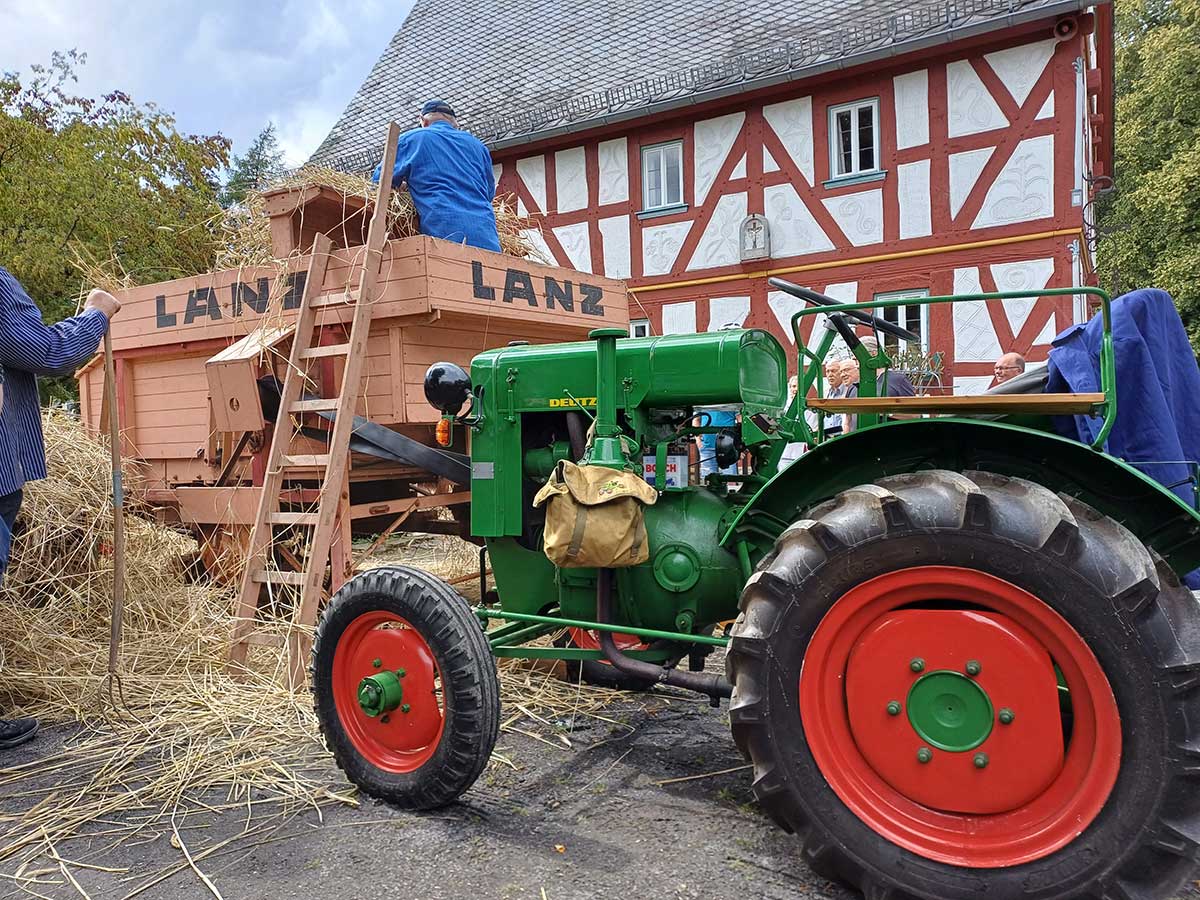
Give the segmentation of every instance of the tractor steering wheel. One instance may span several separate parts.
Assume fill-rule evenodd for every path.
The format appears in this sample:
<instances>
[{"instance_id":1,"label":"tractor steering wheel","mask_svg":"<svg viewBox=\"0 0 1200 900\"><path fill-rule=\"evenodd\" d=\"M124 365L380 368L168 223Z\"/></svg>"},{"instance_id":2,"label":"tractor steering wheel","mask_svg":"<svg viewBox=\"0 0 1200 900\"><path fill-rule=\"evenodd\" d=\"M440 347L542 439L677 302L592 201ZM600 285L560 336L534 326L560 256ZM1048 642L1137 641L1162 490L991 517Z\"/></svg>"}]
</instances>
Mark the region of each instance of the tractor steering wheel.
<instances>
[{"instance_id":1,"label":"tractor steering wheel","mask_svg":"<svg viewBox=\"0 0 1200 900\"><path fill-rule=\"evenodd\" d=\"M846 310L843 314L906 342L920 343L920 337L914 333L882 318L859 310ZM840 301L812 290L772 276L768 280L768 284L815 306L836 306L841 305Z\"/></svg>"}]
</instances>

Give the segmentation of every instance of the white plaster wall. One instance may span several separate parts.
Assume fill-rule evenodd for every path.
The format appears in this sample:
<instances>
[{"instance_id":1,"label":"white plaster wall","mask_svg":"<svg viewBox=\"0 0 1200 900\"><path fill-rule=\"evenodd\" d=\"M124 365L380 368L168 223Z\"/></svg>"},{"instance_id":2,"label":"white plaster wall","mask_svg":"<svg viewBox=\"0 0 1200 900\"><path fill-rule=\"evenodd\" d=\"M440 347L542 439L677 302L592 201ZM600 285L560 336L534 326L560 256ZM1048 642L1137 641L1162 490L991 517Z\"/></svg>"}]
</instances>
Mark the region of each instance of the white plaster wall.
<instances>
[{"instance_id":1,"label":"white plaster wall","mask_svg":"<svg viewBox=\"0 0 1200 900\"><path fill-rule=\"evenodd\" d=\"M628 215L600 219L598 223L601 235L604 258L605 276L612 278L625 279L631 276L630 217Z\"/></svg>"},{"instance_id":2,"label":"white plaster wall","mask_svg":"<svg viewBox=\"0 0 1200 900\"><path fill-rule=\"evenodd\" d=\"M570 263L570 267L583 272L592 272L591 250L588 224L584 222L570 225L556 227L552 229L567 256Z\"/></svg>"},{"instance_id":3,"label":"white plaster wall","mask_svg":"<svg viewBox=\"0 0 1200 900\"><path fill-rule=\"evenodd\" d=\"M832 250L834 246L817 222L792 185L784 184L764 187L764 208L771 230L771 257L779 258Z\"/></svg>"},{"instance_id":4,"label":"white plaster wall","mask_svg":"<svg viewBox=\"0 0 1200 900\"><path fill-rule=\"evenodd\" d=\"M1054 135L1044 135L1022 140L989 189L980 211L972 227L977 228L1035 220L1053 215L1053 169Z\"/></svg>"},{"instance_id":5,"label":"white plaster wall","mask_svg":"<svg viewBox=\"0 0 1200 900\"><path fill-rule=\"evenodd\" d=\"M970 63L964 59L947 64L948 124L949 137L957 137L1006 127L1009 123Z\"/></svg>"},{"instance_id":6,"label":"white plaster wall","mask_svg":"<svg viewBox=\"0 0 1200 900\"><path fill-rule=\"evenodd\" d=\"M662 333L666 335L670 334L693 333L697 332L696 323L696 304L694 300L680 303L666 304L662 307Z\"/></svg>"},{"instance_id":7,"label":"white plaster wall","mask_svg":"<svg viewBox=\"0 0 1200 900\"><path fill-rule=\"evenodd\" d=\"M929 143L928 75L928 71L923 69L894 77L895 106L898 149L905 149Z\"/></svg>"},{"instance_id":8,"label":"white plaster wall","mask_svg":"<svg viewBox=\"0 0 1200 900\"><path fill-rule=\"evenodd\" d=\"M995 147L988 147L949 155L949 194L951 217L957 216L969 194L994 151Z\"/></svg>"},{"instance_id":9,"label":"white plaster wall","mask_svg":"<svg viewBox=\"0 0 1200 900\"><path fill-rule=\"evenodd\" d=\"M648 227L643 230L643 275L652 276L669 274L672 270L682 244L691 226L691 222L684 221L665 225Z\"/></svg>"},{"instance_id":10,"label":"white plaster wall","mask_svg":"<svg viewBox=\"0 0 1200 900\"><path fill-rule=\"evenodd\" d=\"M967 301L952 304L954 336L954 360L964 362L982 362L993 363L1002 352L987 309L986 301ZM954 293L982 293L978 268L971 267L955 269L954 278Z\"/></svg>"},{"instance_id":11,"label":"white plaster wall","mask_svg":"<svg viewBox=\"0 0 1200 900\"><path fill-rule=\"evenodd\" d=\"M495 184L498 185L501 179L503 171L503 164L493 164L492 168L493 172L493 179Z\"/></svg>"},{"instance_id":12,"label":"white plaster wall","mask_svg":"<svg viewBox=\"0 0 1200 900\"><path fill-rule=\"evenodd\" d=\"M731 172L730 180L744 178L747 176L746 163L746 156L744 153Z\"/></svg>"},{"instance_id":13,"label":"white plaster wall","mask_svg":"<svg viewBox=\"0 0 1200 900\"><path fill-rule=\"evenodd\" d=\"M1047 286L1054 273L1054 259L1045 258L1007 263L998 263L990 265L990 270L998 291L1011 292L1026 290L1041 290ZM1037 296L1004 301L1004 309L1014 336L1019 334L1038 301Z\"/></svg>"},{"instance_id":14,"label":"white plaster wall","mask_svg":"<svg viewBox=\"0 0 1200 900\"><path fill-rule=\"evenodd\" d=\"M796 166L811 186L814 182L813 129L812 97L805 97L764 106L763 113L766 122L773 129Z\"/></svg>"},{"instance_id":15,"label":"white plaster wall","mask_svg":"<svg viewBox=\"0 0 1200 900\"><path fill-rule=\"evenodd\" d=\"M555 152L555 175L558 211L562 213L585 209L588 203L588 192L586 170L585 152L583 147L577 147Z\"/></svg>"},{"instance_id":16,"label":"white plaster wall","mask_svg":"<svg viewBox=\"0 0 1200 900\"><path fill-rule=\"evenodd\" d=\"M986 54L984 58L1008 90L1019 106L1024 104L1036 82L1040 78L1055 50L1057 43L1056 39L1050 38L1045 40L1004 49Z\"/></svg>"},{"instance_id":17,"label":"white plaster wall","mask_svg":"<svg viewBox=\"0 0 1200 900\"><path fill-rule=\"evenodd\" d=\"M546 185L544 156L535 156L517 160L516 165L518 175L531 195L537 207L537 211L546 212ZM530 211L524 208L524 202L519 200L518 207L519 215L528 215Z\"/></svg>"},{"instance_id":18,"label":"white plaster wall","mask_svg":"<svg viewBox=\"0 0 1200 900\"><path fill-rule=\"evenodd\" d=\"M749 315L750 309L750 296L734 296L732 297L714 297L709 300L709 322L707 330L711 332L720 330L728 325L734 324L741 326Z\"/></svg>"},{"instance_id":19,"label":"white plaster wall","mask_svg":"<svg viewBox=\"0 0 1200 900\"><path fill-rule=\"evenodd\" d=\"M694 197L696 206L703 205L720 170L729 154L745 120L745 113L740 112L694 123Z\"/></svg>"},{"instance_id":20,"label":"white plaster wall","mask_svg":"<svg viewBox=\"0 0 1200 900\"><path fill-rule=\"evenodd\" d=\"M747 193L725 194L718 199L710 219L687 267L690 270L732 265L740 263L740 225L747 215Z\"/></svg>"},{"instance_id":21,"label":"white plaster wall","mask_svg":"<svg viewBox=\"0 0 1200 900\"><path fill-rule=\"evenodd\" d=\"M554 256L545 241L539 229L523 229L520 234L533 249L531 253L527 255L529 259L549 265L560 265Z\"/></svg>"},{"instance_id":22,"label":"white plaster wall","mask_svg":"<svg viewBox=\"0 0 1200 900\"><path fill-rule=\"evenodd\" d=\"M956 375L954 379L954 395L976 396L985 393L994 379L989 375L979 376Z\"/></svg>"},{"instance_id":23,"label":"white plaster wall","mask_svg":"<svg viewBox=\"0 0 1200 900\"><path fill-rule=\"evenodd\" d=\"M824 199L823 203L849 241L856 247L881 242L883 238L883 203L882 190L875 189Z\"/></svg>"},{"instance_id":24,"label":"white plaster wall","mask_svg":"<svg viewBox=\"0 0 1200 900\"><path fill-rule=\"evenodd\" d=\"M625 202L629 199L627 139L623 137L599 143L598 148L599 181L598 190L598 199L600 204Z\"/></svg>"},{"instance_id":25,"label":"white plaster wall","mask_svg":"<svg viewBox=\"0 0 1200 900\"><path fill-rule=\"evenodd\" d=\"M763 159L763 173L769 173L779 171L780 167L772 155L768 148L764 145L762 149Z\"/></svg>"},{"instance_id":26,"label":"white plaster wall","mask_svg":"<svg viewBox=\"0 0 1200 900\"><path fill-rule=\"evenodd\" d=\"M1055 108L1055 96L1054 91L1051 91L1036 116L1039 120L1051 118L1054 116Z\"/></svg>"},{"instance_id":27,"label":"white plaster wall","mask_svg":"<svg viewBox=\"0 0 1200 900\"><path fill-rule=\"evenodd\" d=\"M802 300L782 291L769 291L767 297L767 303L787 341L794 344L794 339L791 327L791 317L805 307L806 303Z\"/></svg>"},{"instance_id":28,"label":"white plaster wall","mask_svg":"<svg viewBox=\"0 0 1200 900\"><path fill-rule=\"evenodd\" d=\"M899 209L899 230L901 239L929 236L932 232L930 178L930 160L920 160L910 163L897 165Z\"/></svg>"}]
</instances>

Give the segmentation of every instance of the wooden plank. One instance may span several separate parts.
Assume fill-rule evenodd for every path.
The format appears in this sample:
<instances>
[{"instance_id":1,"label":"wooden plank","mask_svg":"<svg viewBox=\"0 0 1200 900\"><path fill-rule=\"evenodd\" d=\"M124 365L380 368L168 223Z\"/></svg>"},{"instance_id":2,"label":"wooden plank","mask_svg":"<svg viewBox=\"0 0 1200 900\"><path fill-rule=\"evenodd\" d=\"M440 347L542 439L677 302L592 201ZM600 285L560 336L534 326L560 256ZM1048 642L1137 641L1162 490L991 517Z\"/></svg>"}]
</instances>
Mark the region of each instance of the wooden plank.
<instances>
[{"instance_id":1,"label":"wooden plank","mask_svg":"<svg viewBox=\"0 0 1200 900\"><path fill-rule=\"evenodd\" d=\"M350 507L351 517L355 519L399 514L407 510L424 510L470 502L470 491L458 491L453 493L435 494L413 498L407 498L363 504L357 504Z\"/></svg>"},{"instance_id":2,"label":"wooden plank","mask_svg":"<svg viewBox=\"0 0 1200 900\"><path fill-rule=\"evenodd\" d=\"M335 398L315 398L313 399L300 400L292 404L289 408L289 412L296 413L327 411L331 411L338 408L338 400Z\"/></svg>"},{"instance_id":3,"label":"wooden plank","mask_svg":"<svg viewBox=\"0 0 1200 900\"><path fill-rule=\"evenodd\" d=\"M317 524L319 520L319 516L314 513L276 512L268 514L268 522L272 524L285 526L292 525L313 525Z\"/></svg>"},{"instance_id":4,"label":"wooden plank","mask_svg":"<svg viewBox=\"0 0 1200 900\"><path fill-rule=\"evenodd\" d=\"M327 453L323 454L305 454L283 455L281 458L282 465L289 468L319 468L328 467L331 463L331 454Z\"/></svg>"},{"instance_id":5,"label":"wooden plank","mask_svg":"<svg viewBox=\"0 0 1200 900\"><path fill-rule=\"evenodd\" d=\"M1087 415L1106 400L1104 393L1054 394L1007 394L960 396L853 398L815 399L806 402L809 408L835 413L881 413L1006 414L1022 412L1063 415Z\"/></svg>"},{"instance_id":6,"label":"wooden plank","mask_svg":"<svg viewBox=\"0 0 1200 900\"><path fill-rule=\"evenodd\" d=\"M305 585L305 574L301 572L287 572L276 570L254 570L250 575L250 581L255 584L280 584L301 586Z\"/></svg>"},{"instance_id":7,"label":"wooden plank","mask_svg":"<svg viewBox=\"0 0 1200 900\"><path fill-rule=\"evenodd\" d=\"M350 345L344 343L342 344L322 345L303 349L300 354L301 358L306 360L320 358L340 356L346 355L349 351Z\"/></svg>"}]
</instances>

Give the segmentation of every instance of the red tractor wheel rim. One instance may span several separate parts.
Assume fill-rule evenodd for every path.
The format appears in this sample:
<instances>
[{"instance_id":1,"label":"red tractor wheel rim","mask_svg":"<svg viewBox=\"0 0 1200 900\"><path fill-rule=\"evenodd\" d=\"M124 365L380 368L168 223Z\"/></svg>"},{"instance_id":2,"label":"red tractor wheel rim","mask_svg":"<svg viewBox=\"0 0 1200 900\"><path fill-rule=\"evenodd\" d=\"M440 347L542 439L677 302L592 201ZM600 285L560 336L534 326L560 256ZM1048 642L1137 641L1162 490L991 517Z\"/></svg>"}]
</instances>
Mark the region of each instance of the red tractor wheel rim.
<instances>
[{"instance_id":1,"label":"red tractor wheel rim","mask_svg":"<svg viewBox=\"0 0 1200 900\"><path fill-rule=\"evenodd\" d=\"M445 724L439 672L430 646L408 621L389 612L375 611L359 615L344 631L335 649L332 672L333 699L344 731L358 753L372 765L391 773L405 773L417 770L429 760L437 749ZM359 688L364 679L388 672L395 673L402 688L402 704L381 715L369 716L359 703Z\"/></svg>"},{"instance_id":2,"label":"red tractor wheel rim","mask_svg":"<svg viewBox=\"0 0 1200 900\"><path fill-rule=\"evenodd\" d=\"M579 649L594 650L600 650L598 635L594 631L577 628L568 628L568 634L573 645ZM636 636L622 633L614 633L614 642L617 648L622 651L647 649L647 645ZM608 660L598 660L606 664Z\"/></svg>"},{"instance_id":3,"label":"red tractor wheel rim","mask_svg":"<svg viewBox=\"0 0 1200 900\"><path fill-rule=\"evenodd\" d=\"M820 623L806 653L800 677L800 710L807 743L826 781L851 811L878 835L927 859L973 868L1012 866L1042 858L1072 842L1095 818L1108 800L1119 770L1121 750L1120 716L1108 680L1087 644L1067 621L1035 596L999 578L975 570L953 567L929 566L901 570L876 577L850 590L833 605ZM894 788L869 764L855 741L847 708L846 675L852 652L862 636L889 614L934 603L943 610L949 604L1006 618L1028 633L1057 665L1070 692L1073 721L1070 740L1058 772L1037 796L1017 808L994 814L965 814L928 807Z\"/></svg>"}]
</instances>

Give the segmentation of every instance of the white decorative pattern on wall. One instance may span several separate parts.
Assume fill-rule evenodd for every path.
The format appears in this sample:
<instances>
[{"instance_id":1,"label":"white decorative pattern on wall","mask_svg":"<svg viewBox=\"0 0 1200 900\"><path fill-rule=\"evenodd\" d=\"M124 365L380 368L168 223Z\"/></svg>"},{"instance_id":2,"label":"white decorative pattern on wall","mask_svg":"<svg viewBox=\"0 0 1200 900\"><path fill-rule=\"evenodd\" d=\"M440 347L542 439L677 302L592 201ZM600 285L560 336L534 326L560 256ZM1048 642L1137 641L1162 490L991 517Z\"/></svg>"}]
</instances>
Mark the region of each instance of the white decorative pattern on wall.
<instances>
[{"instance_id":1,"label":"white decorative pattern on wall","mask_svg":"<svg viewBox=\"0 0 1200 900\"><path fill-rule=\"evenodd\" d=\"M1044 289L1049 283L1054 273L1055 264L1053 258L1045 258L1008 263L998 263L990 265L990 271L998 291L1009 292ZM1014 336L1020 333L1038 300L1037 296L1004 301L1004 309Z\"/></svg>"},{"instance_id":2,"label":"white decorative pattern on wall","mask_svg":"<svg viewBox=\"0 0 1200 900\"><path fill-rule=\"evenodd\" d=\"M537 206L538 211L546 212L546 185L544 156L535 156L517 160L516 165L518 175L521 179ZM524 209L524 203L520 202L519 213L525 216L529 211Z\"/></svg>"},{"instance_id":3,"label":"white decorative pattern on wall","mask_svg":"<svg viewBox=\"0 0 1200 900\"><path fill-rule=\"evenodd\" d=\"M985 54L985 59L1008 90L1018 105L1023 105L1032 89L1044 71L1055 50L1058 41L1051 38L1042 41L1008 48Z\"/></svg>"},{"instance_id":4,"label":"white decorative pattern on wall","mask_svg":"<svg viewBox=\"0 0 1200 900\"><path fill-rule=\"evenodd\" d=\"M995 149L993 146L974 150L951 154L949 158L949 189L950 211L952 217L957 216L967 198Z\"/></svg>"},{"instance_id":5,"label":"white decorative pattern on wall","mask_svg":"<svg viewBox=\"0 0 1200 900\"><path fill-rule=\"evenodd\" d=\"M643 275L654 276L669 274L672 270L682 244L693 223L685 221L664 225L643 228Z\"/></svg>"},{"instance_id":6,"label":"white decorative pattern on wall","mask_svg":"<svg viewBox=\"0 0 1200 900\"><path fill-rule=\"evenodd\" d=\"M768 148L764 145L762 149L763 159L763 173L772 173L780 170L778 164L770 152Z\"/></svg>"},{"instance_id":7,"label":"white decorative pattern on wall","mask_svg":"<svg viewBox=\"0 0 1200 900\"><path fill-rule=\"evenodd\" d=\"M662 307L662 334L666 335L673 334L696 333L696 304L694 300L680 303L666 304Z\"/></svg>"},{"instance_id":8,"label":"white decorative pattern on wall","mask_svg":"<svg viewBox=\"0 0 1200 900\"><path fill-rule=\"evenodd\" d=\"M1055 103L1055 96L1052 90L1047 97L1035 118L1040 120L1054 117Z\"/></svg>"},{"instance_id":9,"label":"white decorative pattern on wall","mask_svg":"<svg viewBox=\"0 0 1200 900\"><path fill-rule=\"evenodd\" d=\"M694 189L695 203L698 207L703 204L742 127L746 115L740 112L694 123Z\"/></svg>"},{"instance_id":10,"label":"white decorative pattern on wall","mask_svg":"<svg viewBox=\"0 0 1200 900\"><path fill-rule=\"evenodd\" d=\"M711 332L720 330L728 325L742 326L750 311L750 296L735 296L733 297L714 297L709 300L709 322L707 330Z\"/></svg>"},{"instance_id":11,"label":"white decorative pattern on wall","mask_svg":"<svg viewBox=\"0 0 1200 900\"><path fill-rule=\"evenodd\" d=\"M631 272L630 219L628 214L599 220L598 224L601 234L605 273L607 277L621 279L630 278Z\"/></svg>"},{"instance_id":12,"label":"white decorative pattern on wall","mask_svg":"<svg viewBox=\"0 0 1200 900\"><path fill-rule=\"evenodd\" d=\"M985 301L966 301L952 304L954 336L954 360L962 362L994 362L1002 352ZM982 293L978 268L957 268L954 273L954 294Z\"/></svg>"},{"instance_id":13,"label":"white decorative pattern on wall","mask_svg":"<svg viewBox=\"0 0 1200 900\"><path fill-rule=\"evenodd\" d=\"M904 149L923 145L929 143L928 76L928 71L923 69L897 76L893 79L894 85L897 139L897 149Z\"/></svg>"},{"instance_id":14,"label":"white decorative pattern on wall","mask_svg":"<svg viewBox=\"0 0 1200 900\"><path fill-rule=\"evenodd\" d=\"M910 163L897 165L899 209L899 231L901 239L927 236L932 233L930 188L930 160L921 160Z\"/></svg>"},{"instance_id":15,"label":"white decorative pattern on wall","mask_svg":"<svg viewBox=\"0 0 1200 900\"><path fill-rule=\"evenodd\" d=\"M849 241L856 247L883 241L883 203L882 190L876 189L829 198L822 201Z\"/></svg>"},{"instance_id":16,"label":"white decorative pattern on wall","mask_svg":"<svg viewBox=\"0 0 1200 900\"><path fill-rule=\"evenodd\" d=\"M858 302L858 282L848 282L828 284L822 292L826 295L842 303L854 303Z\"/></svg>"},{"instance_id":17,"label":"white decorative pattern on wall","mask_svg":"<svg viewBox=\"0 0 1200 900\"><path fill-rule=\"evenodd\" d=\"M562 265L565 261L557 260L547 245L540 229L525 229L520 232L525 241L532 247L532 252L527 255L529 259L549 265Z\"/></svg>"},{"instance_id":18,"label":"white decorative pattern on wall","mask_svg":"<svg viewBox=\"0 0 1200 900\"><path fill-rule=\"evenodd\" d=\"M709 221L687 267L690 270L732 265L740 263L740 227L747 214L747 193L741 193L724 195L719 198Z\"/></svg>"},{"instance_id":19,"label":"white decorative pattern on wall","mask_svg":"<svg viewBox=\"0 0 1200 900\"><path fill-rule=\"evenodd\" d=\"M957 137L1006 127L1009 123L970 63L964 59L947 64L948 121L949 137Z\"/></svg>"},{"instance_id":20,"label":"white decorative pattern on wall","mask_svg":"<svg viewBox=\"0 0 1200 900\"><path fill-rule=\"evenodd\" d=\"M730 179L738 179L747 177L746 160L746 156L744 153L731 172Z\"/></svg>"},{"instance_id":21,"label":"white decorative pattern on wall","mask_svg":"<svg viewBox=\"0 0 1200 900\"><path fill-rule=\"evenodd\" d=\"M598 146L599 186L599 204L624 202L629 199L628 182L628 155L626 138L621 138L600 142Z\"/></svg>"},{"instance_id":22,"label":"white decorative pattern on wall","mask_svg":"<svg viewBox=\"0 0 1200 900\"><path fill-rule=\"evenodd\" d=\"M763 111L764 118L776 134L794 163L811 186L814 182L812 97L804 97L780 103L764 106Z\"/></svg>"},{"instance_id":23,"label":"white decorative pattern on wall","mask_svg":"<svg viewBox=\"0 0 1200 900\"><path fill-rule=\"evenodd\" d=\"M954 376L954 395L976 396L986 392L994 379L988 375L979 376L958 375Z\"/></svg>"},{"instance_id":24,"label":"white decorative pattern on wall","mask_svg":"<svg viewBox=\"0 0 1200 900\"><path fill-rule=\"evenodd\" d=\"M588 223L584 222L570 225L556 227L552 229L568 258L570 267L583 272L592 272L591 252Z\"/></svg>"},{"instance_id":25,"label":"white decorative pattern on wall","mask_svg":"<svg viewBox=\"0 0 1200 900\"><path fill-rule=\"evenodd\" d=\"M1054 135L1043 135L1021 141L988 191L980 211L972 227L979 228L1034 220L1051 216L1053 212L1053 169Z\"/></svg>"},{"instance_id":26,"label":"white decorative pattern on wall","mask_svg":"<svg viewBox=\"0 0 1200 900\"><path fill-rule=\"evenodd\" d=\"M585 152L583 147L577 147L555 152L555 175L558 212L562 213L585 209L588 204L588 190L586 172Z\"/></svg>"},{"instance_id":27,"label":"white decorative pattern on wall","mask_svg":"<svg viewBox=\"0 0 1200 900\"><path fill-rule=\"evenodd\" d=\"M806 306L805 302L789 294L779 291L770 291L767 296L768 305L787 340L794 345L794 339L791 327L791 317Z\"/></svg>"},{"instance_id":28,"label":"white decorative pattern on wall","mask_svg":"<svg viewBox=\"0 0 1200 900\"><path fill-rule=\"evenodd\" d=\"M800 198L791 184L767 186L764 190L764 206L771 229L771 257L780 258L832 250L835 246L817 223L811 212Z\"/></svg>"}]
</instances>

